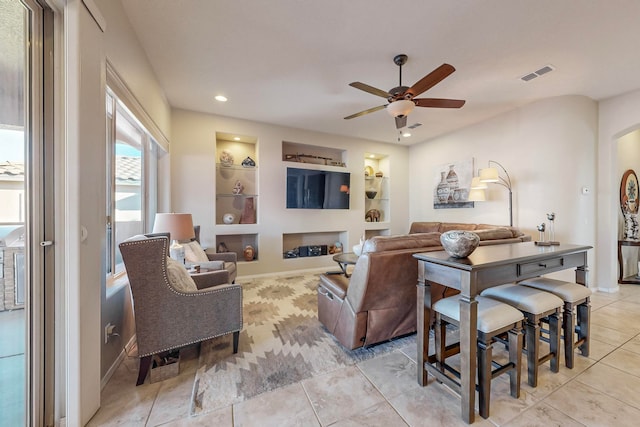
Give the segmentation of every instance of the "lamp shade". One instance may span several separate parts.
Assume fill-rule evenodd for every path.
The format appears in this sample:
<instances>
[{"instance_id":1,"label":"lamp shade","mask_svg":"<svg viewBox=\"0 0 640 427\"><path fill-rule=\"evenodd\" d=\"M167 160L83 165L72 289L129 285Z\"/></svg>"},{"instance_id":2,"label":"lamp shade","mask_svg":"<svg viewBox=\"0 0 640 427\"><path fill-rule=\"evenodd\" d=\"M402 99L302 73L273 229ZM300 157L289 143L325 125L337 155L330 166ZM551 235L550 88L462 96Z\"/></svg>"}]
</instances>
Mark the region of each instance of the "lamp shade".
<instances>
[{"instance_id":1,"label":"lamp shade","mask_svg":"<svg viewBox=\"0 0 640 427\"><path fill-rule=\"evenodd\" d=\"M480 180L480 177L473 177L471 183L471 187L470 185L471 190L483 190L488 188L488 185Z\"/></svg>"},{"instance_id":2,"label":"lamp shade","mask_svg":"<svg viewBox=\"0 0 640 427\"><path fill-rule=\"evenodd\" d=\"M155 219L153 230L154 233L163 232L169 232L172 240L182 241L191 239L195 237L193 223L191 214L181 213L157 213Z\"/></svg>"},{"instance_id":3,"label":"lamp shade","mask_svg":"<svg viewBox=\"0 0 640 427\"><path fill-rule=\"evenodd\" d=\"M498 182L499 180L499 176L497 168L490 167L488 168L480 169L479 173L479 177L481 182Z\"/></svg>"},{"instance_id":4,"label":"lamp shade","mask_svg":"<svg viewBox=\"0 0 640 427\"><path fill-rule=\"evenodd\" d=\"M485 201L486 197L484 189L474 189L472 188L469 193L468 197L468 201Z\"/></svg>"},{"instance_id":5,"label":"lamp shade","mask_svg":"<svg viewBox=\"0 0 640 427\"><path fill-rule=\"evenodd\" d=\"M415 105L413 101L409 100L398 100L391 103L387 105L386 109L391 116L396 117L405 117L414 109Z\"/></svg>"}]
</instances>

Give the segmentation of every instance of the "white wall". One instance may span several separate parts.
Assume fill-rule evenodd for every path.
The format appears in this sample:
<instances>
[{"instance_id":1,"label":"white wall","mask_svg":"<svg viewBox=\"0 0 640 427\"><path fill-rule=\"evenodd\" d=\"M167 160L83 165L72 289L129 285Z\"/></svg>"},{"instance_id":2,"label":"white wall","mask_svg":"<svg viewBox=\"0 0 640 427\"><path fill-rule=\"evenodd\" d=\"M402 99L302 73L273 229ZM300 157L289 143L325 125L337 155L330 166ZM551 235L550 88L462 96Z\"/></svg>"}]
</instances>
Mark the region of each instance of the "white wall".
<instances>
[{"instance_id":1,"label":"white wall","mask_svg":"<svg viewBox=\"0 0 640 427\"><path fill-rule=\"evenodd\" d=\"M67 342L66 355L59 355L63 360L66 356L68 378L67 425L84 425L98 409L100 402L100 384L101 336L101 300L104 296L104 273L102 269L103 250L105 246L106 138L105 86L107 57L119 74L128 85L141 105L159 128L168 133L170 128L170 109L123 12L120 1L97 0L98 9L91 11L102 15L107 22L106 33L100 29L81 0L67 0L64 11L65 17L66 122L65 170L63 179L65 183L65 225L67 246L65 250L66 268L66 290ZM81 242L79 232L81 226L87 229L87 239Z\"/></svg>"},{"instance_id":2,"label":"white wall","mask_svg":"<svg viewBox=\"0 0 640 427\"><path fill-rule=\"evenodd\" d=\"M476 202L474 209L433 209L433 184L436 167L446 162L475 158L475 169L487 167L489 160L497 161L505 167L511 178L513 186L514 225L537 239L536 225L548 221L545 213L556 212L555 236L560 242L595 245L595 198L596 176L597 104L589 98L578 96L564 96L536 102L480 123L410 148L410 221L442 221L509 224L507 188L489 183L486 202ZM592 267L596 258L596 250L591 250L588 255ZM574 276L570 271L557 274L570 279ZM581 193L583 185L593 192L586 196Z\"/></svg>"},{"instance_id":3,"label":"white wall","mask_svg":"<svg viewBox=\"0 0 640 427\"><path fill-rule=\"evenodd\" d=\"M598 222L597 233L597 245L598 251L596 279L601 290L605 291L614 292L618 290L617 279L617 248L618 232L619 192L620 180L617 157L618 139L640 127L640 91L635 91L599 102L599 132L597 156L598 168L597 213Z\"/></svg>"},{"instance_id":4,"label":"white wall","mask_svg":"<svg viewBox=\"0 0 640 427\"><path fill-rule=\"evenodd\" d=\"M389 170L392 206L391 221L388 228L391 234L407 233L408 229L408 147L332 135L182 110L172 110L172 121L171 174L172 178L172 207L175 211L192 213L195 223L201 225L201 240L204 246L215 247L215 233L224 233L231 227L239 233L259 233L259 261L240 264L239 275L252 275L324 267L336 269L337 265L329 257L303 258L284 260L282 256L283 248L282 233L295 233L331 231L348 231L348 242L343 242L347 249L357 243L364 230L364 152L371 152L389 155ZM351 173L351 210L315 210L285 209L285 198L286 166L296 166L296 163L282 161L282 141L347 150L347 171ZM256 137L258 146L257 165L259 174L258 225L215 225L215 194L216 132L221 132Z\"/></svg>"}]
</instances>

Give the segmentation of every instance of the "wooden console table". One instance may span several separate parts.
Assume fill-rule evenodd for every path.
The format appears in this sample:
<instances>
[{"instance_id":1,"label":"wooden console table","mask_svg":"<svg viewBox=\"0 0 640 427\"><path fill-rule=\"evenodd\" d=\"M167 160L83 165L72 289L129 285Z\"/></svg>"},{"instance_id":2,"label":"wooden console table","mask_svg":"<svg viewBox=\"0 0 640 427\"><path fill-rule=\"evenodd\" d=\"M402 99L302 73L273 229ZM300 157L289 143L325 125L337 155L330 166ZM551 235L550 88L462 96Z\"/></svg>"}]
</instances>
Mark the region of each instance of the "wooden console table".
<instances>
[{"instance_id":1,"label":"wooden console table","mask_svg":"<svg viewBox=\"0 0 640 427\"><path fill-rule=\"evenodd\" d=\"M636 247L640 247L640 241L626 240L618 240L618 257L619 275L618 284L640 284L640 278L631 278L634 276L630 276L626 278L624 276L624 266L622 254L622 247L625 246Z\"/></svg>"},{"instance_id":2,"label":"wooden console table","mask_svg":"<svg viewBox=\"0 0 640 427\"><path fill-rule=\"evenodd\" d=\"M461 414L464 421L472 424L474 420L475 392L477 324L477 302L475 298L482 290L490 287L534 277L575 267L575 278L577 283L587 285L587 252L592 246L563 244L556 246L537 246L532 242L521 243L486 246L479 247L467 258L458 259L450 257L445 251L418 253L413 256L418 259L417 313L417 379L419 384L423 386L427 384L427 371L445 383L459 389L461 396ZM424 331L429 329L430 309L430 281L461 290L460 313L460 355L461 359L460 384L456 384L433 366L428 360L429 348L428 338L424 340Z\"/></svg>"}]
</instances>

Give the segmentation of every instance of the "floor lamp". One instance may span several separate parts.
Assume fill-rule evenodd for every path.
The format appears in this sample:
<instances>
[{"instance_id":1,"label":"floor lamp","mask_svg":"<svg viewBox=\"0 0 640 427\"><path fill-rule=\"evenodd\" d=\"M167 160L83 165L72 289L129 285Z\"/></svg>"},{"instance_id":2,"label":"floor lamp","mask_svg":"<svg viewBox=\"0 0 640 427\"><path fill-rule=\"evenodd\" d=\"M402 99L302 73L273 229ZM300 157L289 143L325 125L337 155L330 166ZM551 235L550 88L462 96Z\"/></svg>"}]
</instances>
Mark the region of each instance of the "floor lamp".
<instances>
[{"instance_id":1,"label":"floor lamp","mask_svg":"<svg viewBox=\"0 0 640 427\"><path fill-rule=\"evenodd\" d=\"M489 160L489 168L480 169L479 174L479 181L486 183L493 183L501 185L508 189L509 195L509 208L510 226L513 226L513 219L512 196L512 185L509 174L503 166L499 163L493 160ZM499 171L496 167L491 167L491 164L495 164L501 168L506 178L500 176Z\"/></svg>"}]
</instances>

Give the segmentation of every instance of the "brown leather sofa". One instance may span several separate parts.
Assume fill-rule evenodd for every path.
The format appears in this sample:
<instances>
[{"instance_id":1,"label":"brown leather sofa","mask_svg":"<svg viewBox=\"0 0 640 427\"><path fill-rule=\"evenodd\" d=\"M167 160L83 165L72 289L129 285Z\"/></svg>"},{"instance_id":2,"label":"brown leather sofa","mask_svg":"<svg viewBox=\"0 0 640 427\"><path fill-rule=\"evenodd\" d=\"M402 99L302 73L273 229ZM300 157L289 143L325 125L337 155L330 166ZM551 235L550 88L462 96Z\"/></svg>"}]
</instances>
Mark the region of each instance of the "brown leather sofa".
<instances>
[{"instance_id":1,"label":"brown leather sofa","mask_svg":"<svg viewBox=\"0 0 640 427\"><path fill-rule=\"evenodd\" d=\"M454 229L472 230L481 236L480 245L521 242L532 238L512 227L506 227L472 224L419 222L411 224L411 234L391 236L376 236L366 241L350 278L340 274L323 274L318 288L318 316L320 321L347 350L374 344L416 331L416 286L418 278L418 262L412 255L416 253L442 250L439 236L442 232ZM432 303L457 291L435 283L430 283Z\"/></svg>"},{"instance_id":2,"label":"brown leather sofa","mask_svg":"<svg viewBox=\"0 0 640 427\"><path fill-rule=\"evenodd\" d=\"M480 236L480 245L489 245L524 242L533 240L531 236L522 232L518 228L510 226L483 224L464 223L442 222L412 222L410 229L409 234L435 232L442 233L452 230L465 230L472 231Z\"/></svg>"}]
</instances>

